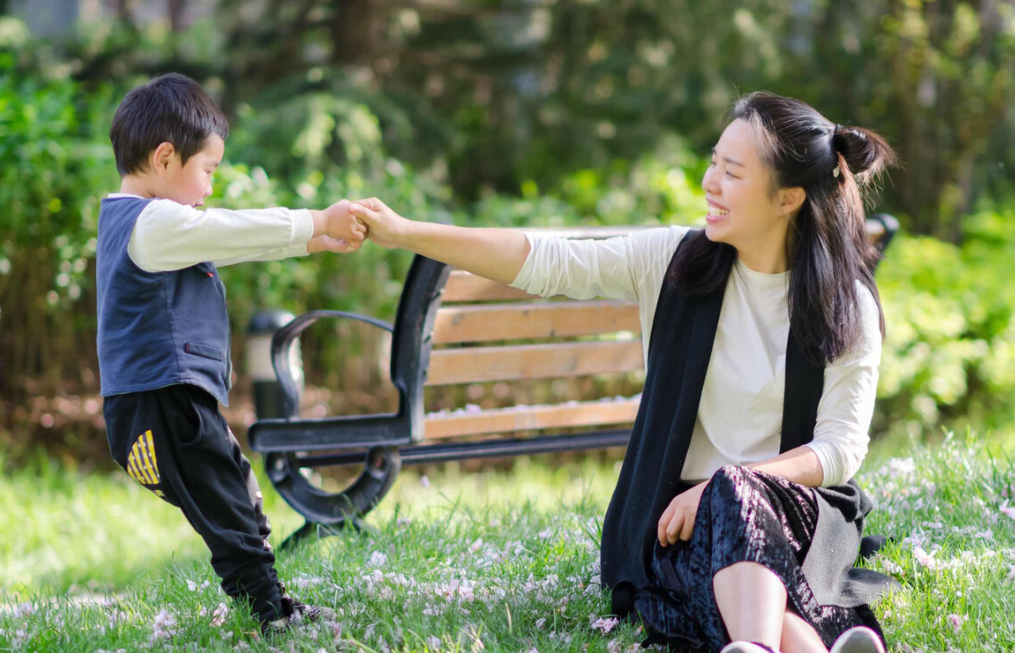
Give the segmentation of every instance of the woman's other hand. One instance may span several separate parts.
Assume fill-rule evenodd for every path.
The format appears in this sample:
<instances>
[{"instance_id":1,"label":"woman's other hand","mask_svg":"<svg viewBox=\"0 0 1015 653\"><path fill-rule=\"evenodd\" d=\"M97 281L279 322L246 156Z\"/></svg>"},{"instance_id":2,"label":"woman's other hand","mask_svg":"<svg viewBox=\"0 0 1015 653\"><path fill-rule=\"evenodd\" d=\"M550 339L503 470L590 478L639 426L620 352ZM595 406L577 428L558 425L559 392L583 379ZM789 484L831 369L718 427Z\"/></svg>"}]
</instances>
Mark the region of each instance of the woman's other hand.
<instances>
[{"instance_id":1,"label":"woman's other hand","mask_svg":"<svg viewBox=\"0 0 1015 653\"><path fill-rule=\"evenodd\" d=\"M675 544L678 540L683 541L689 540L691 536L698 506L707 482L703 482L674 497L662 515L658 523L658 540L663 547Z\"/></svg>"}]
</instances>

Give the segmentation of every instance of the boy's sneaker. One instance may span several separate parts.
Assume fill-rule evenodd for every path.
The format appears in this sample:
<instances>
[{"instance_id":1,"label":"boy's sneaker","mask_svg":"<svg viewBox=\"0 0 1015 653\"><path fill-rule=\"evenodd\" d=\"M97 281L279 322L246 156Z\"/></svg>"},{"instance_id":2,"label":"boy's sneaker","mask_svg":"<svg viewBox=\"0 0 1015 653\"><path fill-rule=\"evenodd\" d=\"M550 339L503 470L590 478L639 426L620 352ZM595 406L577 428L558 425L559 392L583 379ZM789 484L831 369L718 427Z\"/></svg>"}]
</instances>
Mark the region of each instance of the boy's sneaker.
<instances>
[{"instance_id":1,"label":"boy's sneaker","mask_svg":"<svg viewBox=\"0 0 1015 653\"><path fill-rule=\"evenodd\" d=\"M273 621L263 621L260 625L261 634L266 638L270 638L281 635L289 631L293 624L291 623L290 616L285 616Z\"/></svg>"},{"instance_id":2,"label":"boy's sneaker","mask_svg":"<svg viewBox=\"0 0 1015 653\"><path fill-rule=\"evenodd\" d=\"M846 631L836 640L829 653L885 653L885 649L881 640L875 631L867 627L857 626Z\"/></svg>"},{"instance_id":3,"label":"boy's sneaker","mask_svg":"<svg viewBox=\"0 0 1015 653\"><path fill-rule=\"evenodd\" d=\"M319 620L324 612L323 608L316 606L309 606L303 603L296 598L291 596L283 595L282 599L283 609L285 613L289 615L291 625L298 625L304 621L315 622Z\"/></svg>"},{"instance_id":4,"label":"boy's sneaker","mask_svg":"<svg viewBox=\"0 0 1015 653\"><path fill-rule=\"evenodd\" d=\"M780 653L767 645L758 643L745 641L734 641L723 648L720 653Z\"/></svg>"},{"instance_id":5,"label":"boy's sneaker","mask_svg":"<svg viewBox=\"0 0 1015 653\"><path fill-rule=\"evenodd\" d=\"M316 606L308 606L297 599L287 594L285 587L282 583L278 583L282 595L281 604L283 616L273 621L262 622L261 629L263 635L270 636L281 634L306 621L313 623L330 614L334 616L334 611Z\"/></svg>"}]
</instances>

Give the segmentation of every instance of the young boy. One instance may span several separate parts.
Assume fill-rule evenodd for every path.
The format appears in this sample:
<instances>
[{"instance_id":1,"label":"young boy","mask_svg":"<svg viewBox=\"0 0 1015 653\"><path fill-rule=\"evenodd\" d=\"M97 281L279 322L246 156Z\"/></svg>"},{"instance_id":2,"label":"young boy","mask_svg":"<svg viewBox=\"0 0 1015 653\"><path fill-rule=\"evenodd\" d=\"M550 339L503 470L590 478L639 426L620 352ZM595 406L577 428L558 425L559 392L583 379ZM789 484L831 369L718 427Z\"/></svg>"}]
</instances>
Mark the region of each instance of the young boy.
<instances>
[{"instance_id":1,"label":"young boy","mask_svg":"<svg viewBox=\"0 0 1015 653\"><path fill-rule=\"evenodd\" d=\"M256 210L197 209L211 193L212 175L222 159L228 124L222 113L196 82L180 74L165 74L133 90L121 101L109 132L122 182L120 192L103 199L99 218L97 259L98 351L107 435L112 456L132 477L161 498L180 509L211 550L211 563L227 595L247 601L265 633L281 632L304 618L315 620L322 612L288 597L274 570L274 556L266 540L271 530L262 510L262 496L249 464L218 409L218 402L227 405L231 378L230 343L225 290L215 267L246 261L265 261L326 251L345 253L359 249L366 232L362 224L348 212L344 200L322 211L275 208Z\"/></svg>"}]
</instances>

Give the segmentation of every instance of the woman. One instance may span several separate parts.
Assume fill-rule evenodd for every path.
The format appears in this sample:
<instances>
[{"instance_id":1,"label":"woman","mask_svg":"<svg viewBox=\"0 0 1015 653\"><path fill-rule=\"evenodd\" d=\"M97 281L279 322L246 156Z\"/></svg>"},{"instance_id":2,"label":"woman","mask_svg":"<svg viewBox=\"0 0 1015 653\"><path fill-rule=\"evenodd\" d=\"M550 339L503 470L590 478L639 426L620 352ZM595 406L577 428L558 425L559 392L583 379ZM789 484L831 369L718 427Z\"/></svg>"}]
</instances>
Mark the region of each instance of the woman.
<instances>
[{"instance_id":1,"label":"woman","mask_svg":"<svg viewBox=\"0 0 1015 653\"><path fill-rule=\"evenodd\" d=\"M779 650L786 653L883 651L883 636L868 603L892 582L885 576L853 567L869 502L852 479L866 453L884 325L872 272L877 253L866 239L861 187L895 158L882 138L864 129L835 125L801 101L758 92L737 101L702 182L709 208L704 231L673 226L602 241L576 241L528 236L509 230L464 228L405 220L375 199L354 203L349 209L367 224L372 239L385 247L401 247L537 294L637 299L644 333L650 334L642 401L618 483L605 519L601 547L602 577L618 614L638 612L653 640L684 650L750 653Z\"/></svg>"}]
</instances>

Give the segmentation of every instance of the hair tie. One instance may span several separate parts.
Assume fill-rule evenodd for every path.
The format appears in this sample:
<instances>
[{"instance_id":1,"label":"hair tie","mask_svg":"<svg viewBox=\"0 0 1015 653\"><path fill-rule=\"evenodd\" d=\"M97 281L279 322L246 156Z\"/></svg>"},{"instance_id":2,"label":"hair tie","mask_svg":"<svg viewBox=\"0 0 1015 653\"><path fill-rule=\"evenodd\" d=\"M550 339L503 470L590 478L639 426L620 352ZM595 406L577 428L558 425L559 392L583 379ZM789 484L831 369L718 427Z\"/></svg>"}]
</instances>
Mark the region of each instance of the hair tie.
<instances>
[{"instance_id":1,"label":"hair tie","mask_svg":"<svg viewBox=\"0 0 1015 653\"><path fill-rule=\"evenodd\" d=\"M841 124L835 123L832 134L833 138L836 134L844 129ZM838 178L840 174L840 168L838 164L837 164L832 171L833 178ZM833 147L832 145L833 152L837 153L838 150L835 146L833 140Z\"/></svg>"}]
</instances>

